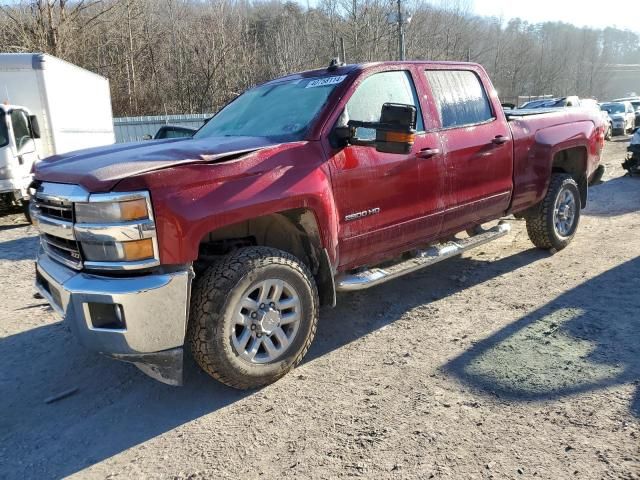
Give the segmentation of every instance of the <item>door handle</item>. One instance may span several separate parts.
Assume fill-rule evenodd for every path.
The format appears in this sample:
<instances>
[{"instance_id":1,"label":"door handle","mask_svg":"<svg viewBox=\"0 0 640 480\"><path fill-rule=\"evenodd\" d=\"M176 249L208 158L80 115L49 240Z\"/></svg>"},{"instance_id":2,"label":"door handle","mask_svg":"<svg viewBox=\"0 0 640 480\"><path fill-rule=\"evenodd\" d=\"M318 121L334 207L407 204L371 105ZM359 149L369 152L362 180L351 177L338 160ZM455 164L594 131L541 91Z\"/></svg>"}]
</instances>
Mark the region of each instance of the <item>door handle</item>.
<instances>
[{"instance_id":1,"label":"door handle","mask_svg":"<svg viewBox=\"0 0 640 480\"><path fill-rule=\"evenodd\" d=\"M436 148L424 148L426 149L422 149L415 155L419 158L423 158L424 159L432 157L441 153L440 149Z\"/></svg>"},{"instance_id":2,"label":"door handle","mask_svg":"<svg viewBox=\"0 0 640 480\"><path fill-rule=\"evenodd\" d=\"M24 164L24 160L22 155L19 155L18 158L19 165L23 165Z\"/></svg>"},{"instance_id":3,"label":"door handle","mask_svg":"<svg viewBox=\"0 0 640 480\"><path fill-rule=\"evenodd\" d=\"M497 135L492 139L492 143L497 145L501 145L509 141L509 139L507 136L501 135Z\"/></svg>"}]
</instances>

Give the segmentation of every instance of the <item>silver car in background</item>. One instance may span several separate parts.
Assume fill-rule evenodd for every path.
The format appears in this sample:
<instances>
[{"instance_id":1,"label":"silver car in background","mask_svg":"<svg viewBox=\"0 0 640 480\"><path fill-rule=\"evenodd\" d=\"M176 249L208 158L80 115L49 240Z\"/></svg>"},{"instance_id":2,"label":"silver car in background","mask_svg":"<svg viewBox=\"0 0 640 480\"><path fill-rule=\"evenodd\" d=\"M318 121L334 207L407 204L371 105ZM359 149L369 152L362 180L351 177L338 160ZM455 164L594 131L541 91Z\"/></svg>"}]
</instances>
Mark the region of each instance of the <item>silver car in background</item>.
<instances>
[{"instance_id":1,"label":"silver car in background","mask_svg":"<svg viewBox=\"0 0 640 480\"><path fill-rule=\"evenodd\" d=\"M632 104L628 101L622 102L608 102L600 104L600 108L608 113L612 122L613 135L618 134L624 135L634 130L636 122L635 110Z\"/></svg>"}]
</instances>

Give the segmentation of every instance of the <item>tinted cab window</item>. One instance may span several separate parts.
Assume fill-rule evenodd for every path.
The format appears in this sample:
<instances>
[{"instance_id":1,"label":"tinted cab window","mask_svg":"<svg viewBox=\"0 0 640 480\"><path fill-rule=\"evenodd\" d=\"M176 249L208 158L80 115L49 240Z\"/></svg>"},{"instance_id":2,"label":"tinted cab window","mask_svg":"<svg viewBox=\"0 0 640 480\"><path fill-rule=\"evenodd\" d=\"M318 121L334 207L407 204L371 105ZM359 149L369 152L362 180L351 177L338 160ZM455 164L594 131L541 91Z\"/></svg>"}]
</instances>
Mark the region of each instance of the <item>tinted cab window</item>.
<instances>
[{"instance_id":1,"label":"tinted cab window","mask_svg":"<svg viewBox=\"0 0 640 480\"><path fill-rule=\"evenodd\" d=\"M489 101L480 80L475 73L468 71L442 70L429 70L425 72L431 87L443 128L462 127L486 122L495 118Z\"/></svg>"},{"instance_id":2,"label":"tinted cab window","mask_svg":"<svg viewBox=\"0 0 640 480\"><path fill-rule=\"evenodd\" d=\"M416 128L418 132L424 131L423 121L414 85L410 73L406 71L390 71L375 74L368 77L361 83L347 103L341 122L345 124L350 120L373 122L378 122L383 104L388 103L396 103L416 106L417 111L417 121ZM375 129L358 128L356 134L359 139L375 139Z\"/></svg>"}]
</instances>

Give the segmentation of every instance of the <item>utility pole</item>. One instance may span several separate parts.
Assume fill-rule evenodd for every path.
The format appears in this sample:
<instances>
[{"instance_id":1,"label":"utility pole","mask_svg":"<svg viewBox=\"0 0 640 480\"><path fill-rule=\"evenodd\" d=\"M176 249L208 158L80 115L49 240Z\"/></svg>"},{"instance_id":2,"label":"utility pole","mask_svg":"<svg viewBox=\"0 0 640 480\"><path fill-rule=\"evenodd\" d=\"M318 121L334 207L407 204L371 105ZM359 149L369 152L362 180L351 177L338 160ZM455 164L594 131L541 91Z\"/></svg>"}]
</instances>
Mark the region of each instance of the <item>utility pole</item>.
<instances>
[{"instance_id":1,"label":"utility pole","mask_svg":"<svg viewBox=\"0 0 640 480\"><path fill-rule=\"evenodd\" d=\"M398 40L399 56L399 60L404 61L405 59L405 44L404 37L403 18L402 13L401 0L397 0L398 14Z\"/></svg>"}]
</instances>

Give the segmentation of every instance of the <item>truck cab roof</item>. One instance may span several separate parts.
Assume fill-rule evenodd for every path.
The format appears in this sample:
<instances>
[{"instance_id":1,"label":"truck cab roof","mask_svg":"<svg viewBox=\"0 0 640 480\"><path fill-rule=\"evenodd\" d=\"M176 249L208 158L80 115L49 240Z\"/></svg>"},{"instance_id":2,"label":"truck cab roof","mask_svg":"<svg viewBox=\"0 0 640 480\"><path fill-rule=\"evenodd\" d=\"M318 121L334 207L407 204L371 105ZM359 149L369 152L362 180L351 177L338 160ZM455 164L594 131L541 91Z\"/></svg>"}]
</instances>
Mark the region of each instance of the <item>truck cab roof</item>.
<instances>
[{"instance_id":1,"label":"truck cab roof","mask_svg":"<svg viewBox=\"0 0 640 480\"><path fill-rule=\"evenodd\" d=\"M443 66L441 65L455 66L480 67L478 64L470 62L440 61L386 61L384 62L372 62L352 64L344 64L333 67L331 66L325 68L303 71L276 78L264 83L266 85L279 82L304 78L323 76L335 76L348 75L361 72L366 70L389 66L417 65L422 66L434 65Z\"/></svg>"}]
</instances>

